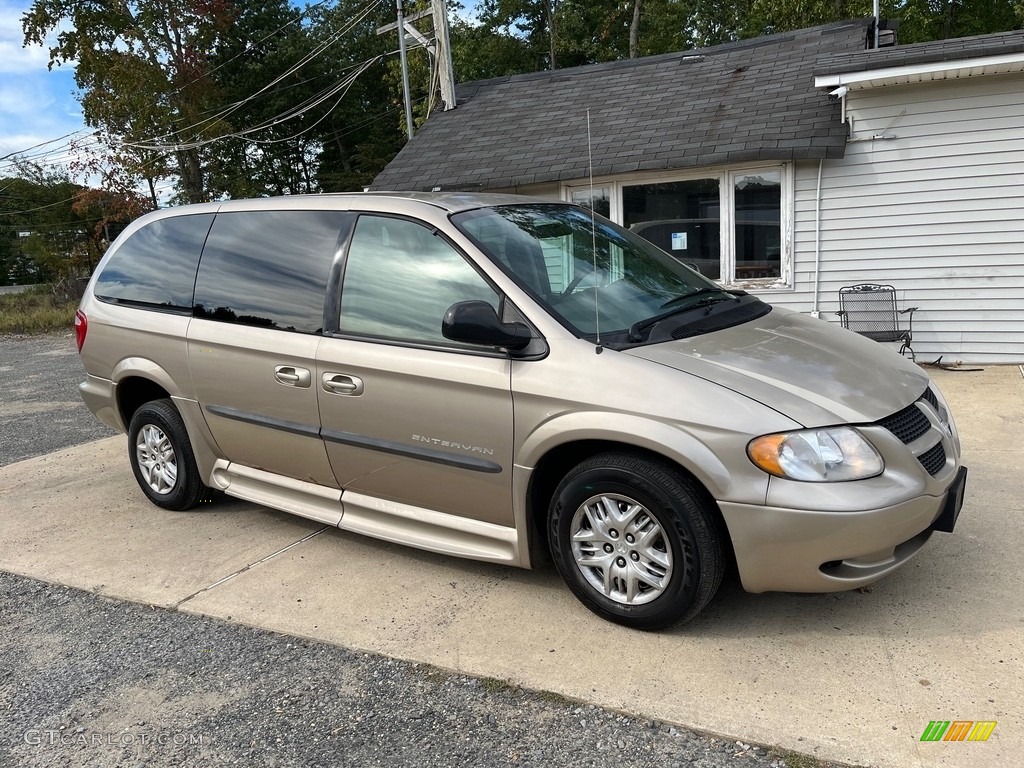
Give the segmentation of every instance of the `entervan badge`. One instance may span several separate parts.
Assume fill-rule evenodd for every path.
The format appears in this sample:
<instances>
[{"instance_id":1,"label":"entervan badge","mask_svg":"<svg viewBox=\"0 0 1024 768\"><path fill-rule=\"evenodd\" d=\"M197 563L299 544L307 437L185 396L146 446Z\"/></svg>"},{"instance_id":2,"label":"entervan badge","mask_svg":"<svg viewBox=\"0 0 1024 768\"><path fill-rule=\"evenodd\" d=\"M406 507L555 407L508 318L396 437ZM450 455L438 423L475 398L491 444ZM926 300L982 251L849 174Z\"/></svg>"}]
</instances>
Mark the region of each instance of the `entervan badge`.
<instances>
[{"instance_id":1,"label":"entervan badge","mask_svg":"<svg viewBox=\"0 0 1024 768\"><path fill-rule=\"evenodd\" d=\"M493 455L495 451L491 448L487 448L464 443L460 441L445 440L437 438L413 434L411 439L414 441L422 442L445 448L453 448L460 449L467 452L476 453L484 455Z\"/></svg>"}]
</instances>

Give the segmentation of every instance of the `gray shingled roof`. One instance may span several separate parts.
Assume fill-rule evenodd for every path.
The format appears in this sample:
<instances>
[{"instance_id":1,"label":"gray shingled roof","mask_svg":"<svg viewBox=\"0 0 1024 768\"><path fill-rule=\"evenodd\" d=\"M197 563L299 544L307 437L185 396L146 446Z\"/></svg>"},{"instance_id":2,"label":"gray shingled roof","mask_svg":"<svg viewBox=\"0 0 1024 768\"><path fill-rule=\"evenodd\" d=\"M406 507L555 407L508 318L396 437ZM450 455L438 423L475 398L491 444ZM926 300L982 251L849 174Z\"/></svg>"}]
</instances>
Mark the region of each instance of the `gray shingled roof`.
<instances>
[{"instance_id":1,"label":"gray shingled roof","mask_svg":"<svg viewBox=\"0 0 1024 768\"><path fill-rule=\"evenodd\" d=\"M840 118L839 105L814 88L813 74L820 58L864 49L869 20L857 20L751 39L693 51L480 81L457 87L458 109L435 113L371 185L373 190L489 189L580 178L587 176L587 108L590 112L594 175L765 160L793 160L843 157L847 131Z\"/></svg>"},{"instance_id":2,"label":"gray shingled roof","mask_svg":"<svg viewBox=\"0 0 1024 768\"><path fill-rule=\"evenodd\" d=\"M921 43L895 47L838 54L822 59L814 73L819 76L876 70L880 69L979 58L1024 52L1024 30Z\"/></svg>"}]
</instances>

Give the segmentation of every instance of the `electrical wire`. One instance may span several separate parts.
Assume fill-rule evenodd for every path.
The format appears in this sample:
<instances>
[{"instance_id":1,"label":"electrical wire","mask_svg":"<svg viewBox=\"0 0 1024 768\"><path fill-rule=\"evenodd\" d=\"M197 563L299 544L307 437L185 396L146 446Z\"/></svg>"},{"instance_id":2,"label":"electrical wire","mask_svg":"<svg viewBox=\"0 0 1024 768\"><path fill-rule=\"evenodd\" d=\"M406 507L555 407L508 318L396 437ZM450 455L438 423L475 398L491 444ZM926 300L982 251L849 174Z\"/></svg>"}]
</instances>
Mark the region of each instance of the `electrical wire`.
<instances>
[{"instance_id":1,"label":"electrical wire","mask_svg":"<svg viewBox=\"0 0 1024 768\"><path fill-rule=\"evenodd\" d=\"M127 145L143 149L180 151L186 149L201 147L217 139L209 139L168 145L156 143L162 139L169 139L194 130L198 131L204 127L208 128L235 112L295 73L322 54L367 17L383 0L370 0L344 27L340 28L284 72L254 93L225 107L217 114L188 126L139 142L123 142Z\"/></svg>"},{"instance_id":2,"label":"electrical wire","mask_svg":"<svg viewBox=\"0 0 1024 768\"><path fill-rule=\"evenodd\" d=\"M12 152L0 157L0 162L16 156L21 156L33 150L73 136L78 133L83 133L87 132L87 129L78 129L63 136L36 144L23 150Z\"/></svg>"}]
</instances>

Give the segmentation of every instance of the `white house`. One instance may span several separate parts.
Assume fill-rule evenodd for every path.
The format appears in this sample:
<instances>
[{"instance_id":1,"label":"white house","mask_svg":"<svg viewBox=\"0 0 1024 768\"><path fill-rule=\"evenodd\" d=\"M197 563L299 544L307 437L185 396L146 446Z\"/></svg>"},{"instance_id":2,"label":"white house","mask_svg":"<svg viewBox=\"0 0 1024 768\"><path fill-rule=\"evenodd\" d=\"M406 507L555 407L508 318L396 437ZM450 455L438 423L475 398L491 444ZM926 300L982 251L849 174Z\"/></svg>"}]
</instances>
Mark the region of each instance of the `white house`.
<instances>
[{"instance_id":1,"label":"white house","mask_svg":"<svg viewBox=\"0 0 1024 768\"><path fill-rule=\"evenodd\" d=\"M1024 363L1024 37L1024 31L872 50L867 48L871 21L852 21L676 54L484 81L460 86L458 109L435 115L375 181L372 189L502 190L579 201L638 232L712 278L749 290L769 302L837 322L839 288L864 282L893 284L902 306L916 306L913 346L921 362Z\"/></svg>"}]
</instances>

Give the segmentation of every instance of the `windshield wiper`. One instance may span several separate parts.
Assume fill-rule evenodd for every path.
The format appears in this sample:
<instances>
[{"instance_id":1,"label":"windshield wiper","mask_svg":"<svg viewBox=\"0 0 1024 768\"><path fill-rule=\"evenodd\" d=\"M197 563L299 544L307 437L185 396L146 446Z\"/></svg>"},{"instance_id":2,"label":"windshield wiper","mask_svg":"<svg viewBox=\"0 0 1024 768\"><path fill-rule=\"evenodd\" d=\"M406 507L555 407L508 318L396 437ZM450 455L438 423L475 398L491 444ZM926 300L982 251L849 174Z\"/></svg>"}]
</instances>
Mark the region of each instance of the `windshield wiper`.
<instances>
[{"instance_id":1,"label":"windshield wiper","mask_svg":"<svg viewBox=\"0 0 1024 768\"><path fill-rule=\"evenodd\" d=\"M748 294L744 291L705 287L696 291L673 298L661 305L661 309L688 299L702 297L691 306L676 307L647 319L638 321L629 328L628 337L629 341L634 343L642 341L641 332L676 314L682 314L698 308L705 308L722 302L740 298ZM710 298L708 294L727 294L719 298Z\"/></svg>"},{"instance_id":2,"label":"windshield wiper","mask_svg":"<svg viewBox=\"0 0 1024 768\"><path fill-rule=\"evenodd\" d=\"M689 299L711 294L726 293L725 290L719 287L703 287L695 291L677 296L661 304L660 308L664 309L673 305Z\"/></svg>"}]
</instances>

